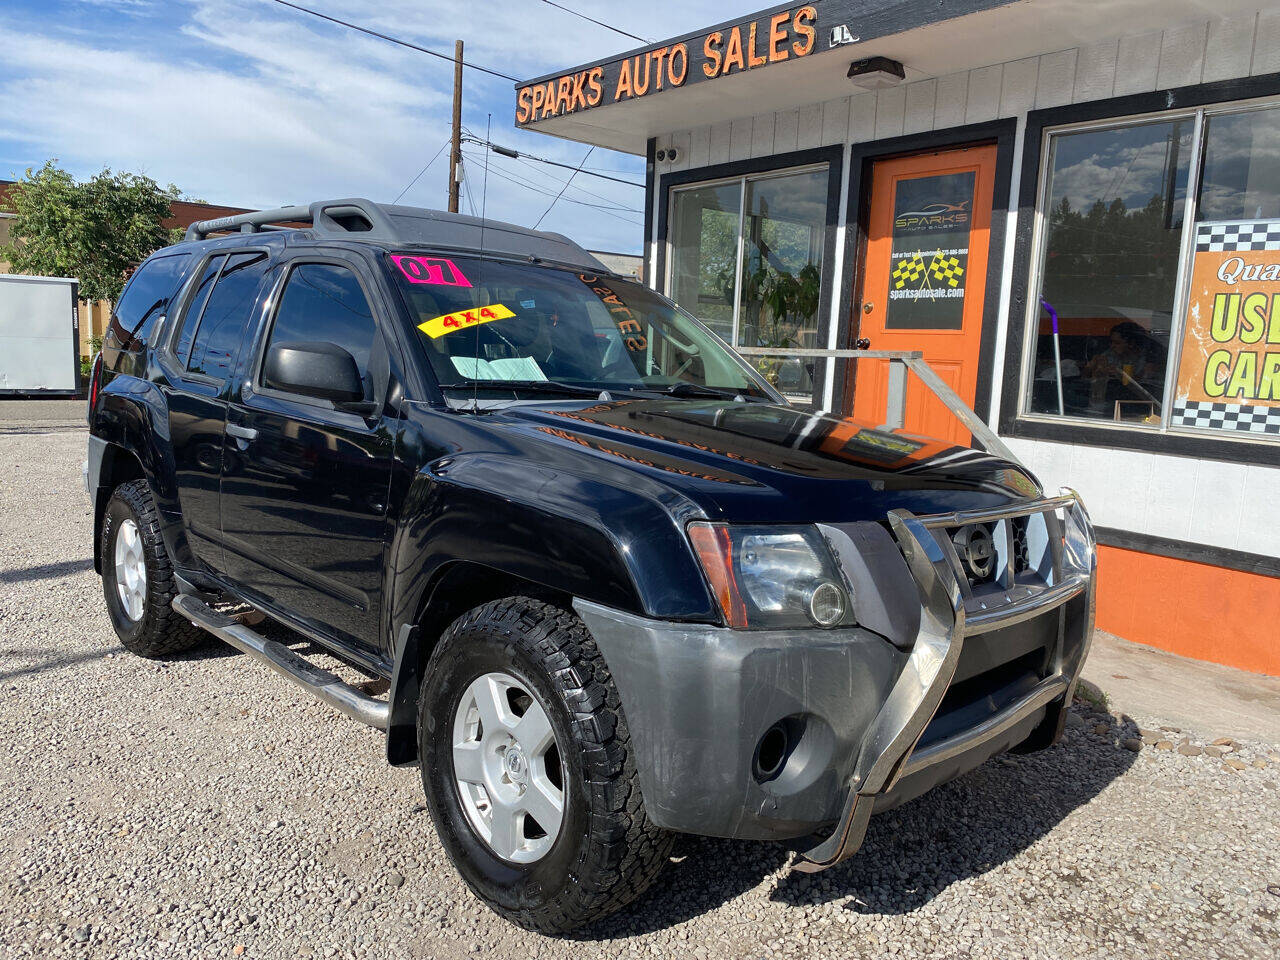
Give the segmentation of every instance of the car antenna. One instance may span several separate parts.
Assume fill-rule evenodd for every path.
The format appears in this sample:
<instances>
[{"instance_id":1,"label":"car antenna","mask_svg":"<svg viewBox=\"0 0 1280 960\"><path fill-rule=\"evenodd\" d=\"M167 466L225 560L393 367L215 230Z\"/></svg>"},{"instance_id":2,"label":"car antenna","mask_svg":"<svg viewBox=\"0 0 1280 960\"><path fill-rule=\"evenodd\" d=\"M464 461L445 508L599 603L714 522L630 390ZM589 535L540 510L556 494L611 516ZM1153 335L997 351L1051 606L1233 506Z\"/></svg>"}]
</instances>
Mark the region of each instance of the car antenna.
<instances>
[{"instance_id":1,"label":"car antenna","mask_svg":"<svg viewBox=\"0 0 1280 960\"><path fill-rule=\"evenodd\" d=\"M489 161L488 151L484 152L484 173L482 183L482 195L479 252L479 261L477 271L477 283L481 291L485 291L483 278L485 259L485 230L487 219L487 181ZM479 324L475 324L474 356L475 360L472 377L473 381L473 413L479 412L478 395L480 349ZM487 115L486 140L490 140L492 116L491 112Z\"/></svg>"}]
</instances>

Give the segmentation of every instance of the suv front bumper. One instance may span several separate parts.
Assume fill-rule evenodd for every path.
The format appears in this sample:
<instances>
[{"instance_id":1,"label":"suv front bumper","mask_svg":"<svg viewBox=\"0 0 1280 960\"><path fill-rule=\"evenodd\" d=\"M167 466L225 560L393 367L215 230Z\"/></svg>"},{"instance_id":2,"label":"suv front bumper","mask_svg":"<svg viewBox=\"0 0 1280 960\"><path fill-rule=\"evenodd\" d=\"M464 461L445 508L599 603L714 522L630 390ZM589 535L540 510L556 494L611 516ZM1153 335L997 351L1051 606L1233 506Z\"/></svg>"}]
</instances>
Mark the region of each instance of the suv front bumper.
<instances>
[{"instance_id":1,"label":"suv front bumper","mask_svg":"<svg viewBox=\"0 0 1280 960\"><path fill-rule=\"evenodd\" d=\"M822 528L838 555L847 558L854 539L879 569L855 581L856 605L872 607L871 587L883 595L871 625L831 630L741 631L708 625L653 621L579 600L574 606L597 641L621 695L648 815L658 826L694 834L794 841L814 867L829 866L857 852L871 814L910 799L1016 745L1047 746L1058 738L1092 633L1096 552L1088 517L1076 494L1066 491L1059 497L931 518L895 511L886 523ZM973 595L947 531L970 523L1011 527L1029 517L1042 528L1043 578L1036 586ZM787 732L787 753L779 770L761 775L761 738L776 725ZM902 615L902 597L907 596L910 616Z\"/></svg>"}]
</instances>

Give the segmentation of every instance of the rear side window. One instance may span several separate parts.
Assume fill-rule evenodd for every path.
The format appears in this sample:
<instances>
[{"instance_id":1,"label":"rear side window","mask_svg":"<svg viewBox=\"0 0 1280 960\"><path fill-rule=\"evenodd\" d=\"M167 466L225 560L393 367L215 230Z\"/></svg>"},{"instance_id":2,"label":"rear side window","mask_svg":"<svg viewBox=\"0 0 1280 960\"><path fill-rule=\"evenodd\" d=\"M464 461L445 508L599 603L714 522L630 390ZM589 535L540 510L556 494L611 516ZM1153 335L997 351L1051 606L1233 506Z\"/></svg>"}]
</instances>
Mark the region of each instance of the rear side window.
<instances>
[{"instance_id":1,"label":"rear side window","mask_svg":"<svg viewBox=\"0 0 1280 960\"><path fill-rule=\"evenodd\" d=\"M268 265L268 256L262 252L229 255L205 303L197 325L187 370L223 380L229 376L250 318L258 301L257 295Z\"/></svg>"},{"instance_id":2,"label":"rear side window","mask_svg":"<svg viewBox=\"0 0 1280 960\"><path fill-rule=\"evenodd\" d=\"M225 255L218 255L209 259L202 271L198 282L180 322L173 345L173 353L185 367L190 354L193 337L211 290L225 260Z\"/></svg>"},{"instance_id":3,"label":"rear side window","mask_svg":"<svg viewBox=\"0 0 1280 960\"><path fill-rule=\"evenodd\" d=\"M181 284L191 259L191 254L176 254L149 259L136 271L117 302L104 337L104 349L132 351L144 349L157 319L167 311L170 300Z\"/></svg>"},{"instance_id":4,"label":"rear side window","mask_svg":"<svg viewBox=\"0 0 1280 960\"><path fill-rule=\"evenodd\" d=\"M302 342L329 342L345 349L353 356L367 386L369 361L376 331L372 310L354 272L348 268L334 264L306 263L295 268L290 275L283 293L266 349L277 343Z\"/></svg>"}]
</instances>

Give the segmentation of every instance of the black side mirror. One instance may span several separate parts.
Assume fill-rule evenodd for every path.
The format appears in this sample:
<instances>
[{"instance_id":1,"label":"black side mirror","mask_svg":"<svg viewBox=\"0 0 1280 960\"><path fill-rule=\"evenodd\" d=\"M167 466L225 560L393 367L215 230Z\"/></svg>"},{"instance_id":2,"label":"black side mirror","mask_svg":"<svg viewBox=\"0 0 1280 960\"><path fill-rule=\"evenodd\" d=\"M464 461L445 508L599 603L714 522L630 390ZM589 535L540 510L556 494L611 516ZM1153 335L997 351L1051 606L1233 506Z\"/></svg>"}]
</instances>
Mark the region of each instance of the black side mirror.
<instances>
[{"instance_id":1,"label":"black side mirror","mask_svg":"<svg viewBox=\"0 0 1280 960\"><path fill-rule=\"evenodd\" d=\"M289 342L274 344L269 348L263 370L263 385L269 388L342 403L359 402L365 399L364 387L355 358L343 348L328 342Z\"/></svg>"}]
</instances>

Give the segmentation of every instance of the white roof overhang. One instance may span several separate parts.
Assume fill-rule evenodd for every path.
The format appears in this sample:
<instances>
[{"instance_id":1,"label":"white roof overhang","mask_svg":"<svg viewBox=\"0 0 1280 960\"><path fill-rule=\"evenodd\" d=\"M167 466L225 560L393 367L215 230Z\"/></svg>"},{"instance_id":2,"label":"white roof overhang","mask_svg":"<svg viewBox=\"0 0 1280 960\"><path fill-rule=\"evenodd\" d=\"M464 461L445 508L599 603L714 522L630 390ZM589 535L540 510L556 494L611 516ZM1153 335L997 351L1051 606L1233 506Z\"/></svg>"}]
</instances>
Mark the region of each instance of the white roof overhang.
<instances>
[{"instance_id":1,"label":"white roof overhang","mask_svg":"<svg viewBox=\"0 0 1280 960\"><path fill-rule=\"evenodd\" d=\"M903 63L906 83L1143 33L1198 19L1225 18L1258 10L1258 0L1067 0L844 0L819 0L808 5L816 11L814 44L810 54L706 79L701 76L704 40L713 30L725 36L737 25L745 45L750 23L756 23L757 51L765 51L771 16L800 10L805 4L788 5L519 84L516 92L601 67L604 91L600 104L520 123L521 128L643 156L648 138L699 126L826 101L862 91L845 76L851 61L879 55ZM683 85L611 103L621 62L683 41L689 52L688 77ZM857 41L832 47L832 29L844 26Z\"/></svg>"}]
</instances>

